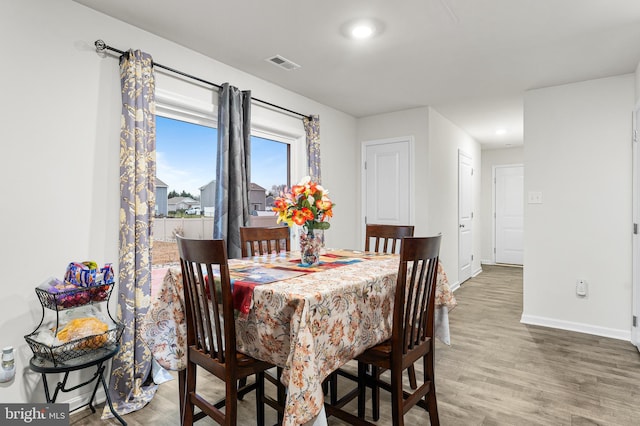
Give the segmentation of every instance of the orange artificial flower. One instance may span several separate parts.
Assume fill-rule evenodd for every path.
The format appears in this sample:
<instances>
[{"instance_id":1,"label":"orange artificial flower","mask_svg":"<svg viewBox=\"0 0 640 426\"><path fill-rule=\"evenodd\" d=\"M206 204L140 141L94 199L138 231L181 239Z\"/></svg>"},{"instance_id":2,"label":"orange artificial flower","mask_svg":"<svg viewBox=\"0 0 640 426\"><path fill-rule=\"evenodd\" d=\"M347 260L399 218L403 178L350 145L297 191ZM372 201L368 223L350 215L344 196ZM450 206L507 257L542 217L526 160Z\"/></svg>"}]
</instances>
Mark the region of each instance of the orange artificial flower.
<instances>
[{"instance_id":1,"label":"orange artificial flower","mask_svg":"<svg viewBox=\"0 0 640 426\"><path fill-rule=\"evenodd\" d=\"M297 197L303 194L304 194L305 190L306 189L304 185L294 185L291 190L291 194L295 197Z\"/></svg>"},{"instance_id":2,"label":"orange artificial flower","mask_svg":"<svg viewBox=\"0 0 640 426\"><path fill-rule=\"evenodd\" d=\"M316 207L320 210L330 210L332 207L332 202L325 196L322 197L322 198L316 201Z\"/></svg>"},{"instance_id":3,"label":"orange artificial flower","mask_svg":"<svg viewBox=\"0 0 640 426\"><path fill-rule=\"evenodd\" d=\"M313 213L310 209L306 208L303 208L299 210L294 210L292 219L295 224L300 225L304 225L308 220L312 220L314 216L313 217Z\"/></svg>"},{"instance_id":4,"label":"orange artificial flower","mask_svg":"<svg viewBox=\"0 0 640 426\"><path fill-rule=\"evenodd\" d=\"M317 183L313 182L309 182L311 183L307 184L307 191L309 195L315 195L318 190L318 186Z\"/></svg>"},{"instance_id":5,"label":"orange artificial flower","mask_svg":"<svg viewBox=\"0 0 640 426\"><path fill-rule=\"evenodd\" d=\"M283 211L287 209L287 205L284 199L280 198L277 198L274 202L273 210L278 211Z\"/></svg>"}]
</instances>

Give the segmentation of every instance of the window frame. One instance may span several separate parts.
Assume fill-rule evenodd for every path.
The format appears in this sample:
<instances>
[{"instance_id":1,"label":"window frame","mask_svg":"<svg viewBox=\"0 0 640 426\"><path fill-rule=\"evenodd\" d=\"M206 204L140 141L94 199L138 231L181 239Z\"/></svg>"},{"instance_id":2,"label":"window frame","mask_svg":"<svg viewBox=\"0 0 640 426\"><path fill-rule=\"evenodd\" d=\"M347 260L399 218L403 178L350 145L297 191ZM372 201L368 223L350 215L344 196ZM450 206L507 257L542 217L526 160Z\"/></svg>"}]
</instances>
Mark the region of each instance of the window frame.
<instances>
[{"instance_id":1,"label":"window frame","mask_svg":"<svg viewBox=\"0 0 640 426\"><path fill-rule=\"evenodd\" d=\"M217 91L212 89L190 84L183 80L174 79L161 73L156 82L156 99L155 114L163 117L218 129L218 122ZM301 118L285 113L272 107L265 106L257 103L251 103L251 136L260 137L289 145L289 171L286 184L291 186L308 174L307 167L306 136ZM183 91L189 95L183 95L177 91Z\"/></svg>"},{"instance_id":2,"label":"window frame","mask_svg":"<svg viewBox=\"0 0 640 426\"><path fill-rule=\"evenodd\" d=\"M254 103L251 107L251 135L262 138L284 143L289 145L289 175L287 184L291 186L306 174L306 137L301 119ZM199 99L178 94L167 90L156 88L156 101L155 114L164 117L218 129L217 122L218 107L212 102L206 102Z\"/></svg>"},{"instance_id":3,"label":"window frame","mask_svg":"<svg viewBox=\"0 0 640 426\"><path fill-rule=\"evenodd\" d=\"M178 78L170 74L160 72L156 74L155 107L156 115L210 127L217 128L217 90ZM251 135L289 144L289 186L293 185L309 174L307 163L306 136L303 123L301 118L272 107L252 102L251 109ZM296 247L299 242L299 227L291 227L292 247Z\"/></svg>"}]
</instances>

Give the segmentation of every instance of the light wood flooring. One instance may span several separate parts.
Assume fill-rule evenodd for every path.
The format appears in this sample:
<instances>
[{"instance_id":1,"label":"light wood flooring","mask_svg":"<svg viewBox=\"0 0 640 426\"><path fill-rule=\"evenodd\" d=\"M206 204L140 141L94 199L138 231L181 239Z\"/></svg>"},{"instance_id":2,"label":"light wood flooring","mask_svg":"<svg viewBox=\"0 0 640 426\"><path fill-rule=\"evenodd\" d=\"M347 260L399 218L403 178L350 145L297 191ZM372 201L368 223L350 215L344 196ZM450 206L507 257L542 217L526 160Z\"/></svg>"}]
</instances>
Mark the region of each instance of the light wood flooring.
<instances>
[{"instance_id":1,"label":"light wood flooring","mask_svg":"<svg viewBox=\"0 0 640 426\"><path fill-rule=\"evenodd\" d=\"M630 342L547 328L520 324L522 301L522 268L483 265L483 273L463 284L455 294L459 305L450 312L451 347L437 341L435 373L440 422L446 425L640 425L640 354ZM153 401L141 411L123 416L130 426L174 426L179 424L178 413L177 380L161 384ZM71 425L78 426L103 424L120 425L115 420L99 421L99 414L84 410L71 416ZM239 425L255 425L253 394L239 404ZM405 423L412 426L429 425L428 414L417 406L405 415ZM387 393L382 391L380 425L391 425ZM222 396L222 387L203 378L211 392ZM275 413L266 407L267 421L275 424ZM328 425L344 425L341 421L330 417ZM214 425L210 419L204 419L195 424ZM416 363L417 370L421 372L421 363ZM356 413L356 406L352 403L351 408ZM352 384L342 382L344 388ZM366 413L370 416L370 402Z\"/></svg>"}]
</instances>

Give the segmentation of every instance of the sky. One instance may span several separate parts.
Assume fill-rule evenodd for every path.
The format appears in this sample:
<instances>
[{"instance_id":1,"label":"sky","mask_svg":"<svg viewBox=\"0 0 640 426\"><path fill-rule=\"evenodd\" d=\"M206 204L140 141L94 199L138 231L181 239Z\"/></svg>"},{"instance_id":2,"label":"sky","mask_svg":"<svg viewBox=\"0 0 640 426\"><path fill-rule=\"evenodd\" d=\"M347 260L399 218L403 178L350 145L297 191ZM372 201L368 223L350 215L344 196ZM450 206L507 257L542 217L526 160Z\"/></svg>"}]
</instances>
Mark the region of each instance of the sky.
<instances>
[{"instance_id":1,"label":"sky","mask_svg":"<svg viewBox=\"0 0 640 426\"><path fill-rule=\"evenodd\" d=\"M157 177L169 186L169 192L174 190L179 193L184 190L195 196L200 196L199 188L207 184L215 178L217 135L217 129L156 116L156 147ZM269 190L274 185L287 184L287 145L282 143L256 137L252 137L251 168L251 181Z\"/></svg>"}]
</instances>

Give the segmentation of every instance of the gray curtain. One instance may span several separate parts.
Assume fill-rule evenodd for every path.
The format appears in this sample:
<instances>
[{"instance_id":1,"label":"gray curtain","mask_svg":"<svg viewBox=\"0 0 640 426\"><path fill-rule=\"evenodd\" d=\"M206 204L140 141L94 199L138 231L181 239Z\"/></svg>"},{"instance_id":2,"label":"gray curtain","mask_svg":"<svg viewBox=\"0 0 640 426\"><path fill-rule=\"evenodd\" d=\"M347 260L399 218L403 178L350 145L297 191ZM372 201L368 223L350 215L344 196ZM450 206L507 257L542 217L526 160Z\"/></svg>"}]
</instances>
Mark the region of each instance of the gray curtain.
<instances>
[{"instance_id":1,"label":"gray curtain","mask_svg":"<svg viewBox=\"0 0 640 426\"><path fill-rule=\"evenodd\" d=\"M117 318L124 326L120 350L112 362L109 391L116 411L121 415L143 408L154 396L157 385L148 382L151 365L152 354L144 341L140 329L150 303L151 287L151 242L152 224L155 201L155 179L156 171L155 148L155 85L152 59L150 55L137 51L129 51L120 57L122 107L120 143L120 200L118 303ZM107 404L101 417L109 419L112 415Z\"/></svg>"},{"instance_id":2,"label":"gray curtain","mask_svg":"<svg viewBox=\"0 0 640 426\"><path fill-rule=\"evenodd\" d=\"M308 163L308 174L312 180L320 184L321 182L320 148L320 129L319 116L314 115L310 117L305 117L303 120L306 136L306 143Z\"/></svg>"},{"instance_id":3,"label":"gray curtain","mask_svg":"<svg viewBox=\"0 0 640 426\"><path fill-rule=\"evenodd\" d=\"M250 113L251 95L250 91L241 91L225 82L219 90L218 135L214 226L213 238L224 239L227 245L228 257L233 258L241 258L241 249L239 227L249 225L249 215L250 163L251 142L250 135Z\"/></svg>"}]
</instances>

